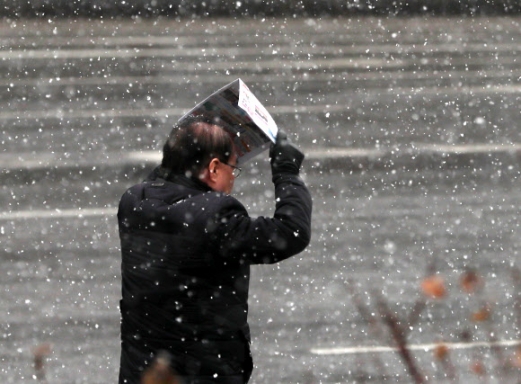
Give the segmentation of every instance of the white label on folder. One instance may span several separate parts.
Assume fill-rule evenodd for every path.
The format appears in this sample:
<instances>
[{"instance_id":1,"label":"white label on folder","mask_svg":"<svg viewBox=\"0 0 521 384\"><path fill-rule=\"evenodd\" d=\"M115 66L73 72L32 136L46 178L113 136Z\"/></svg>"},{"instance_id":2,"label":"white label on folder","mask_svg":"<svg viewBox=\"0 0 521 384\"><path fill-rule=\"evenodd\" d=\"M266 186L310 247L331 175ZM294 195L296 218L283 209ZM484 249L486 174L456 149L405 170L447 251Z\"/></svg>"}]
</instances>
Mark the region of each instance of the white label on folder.
<instances>
[{"instance_id":1,"label":"white label on folder","mask_svg":"<svg viewBox=\"0 0 521 384\"><path fill-rule=\"evenodd\" d=\"M239 98L238 103L239 107L246 111L255 124L269 137L271 141L275 143L278 130L278 128L275 122L269 113L265 108L253 94L242 80L239 80L240 87L239 92Z\"/></svg>"}]
</instances>

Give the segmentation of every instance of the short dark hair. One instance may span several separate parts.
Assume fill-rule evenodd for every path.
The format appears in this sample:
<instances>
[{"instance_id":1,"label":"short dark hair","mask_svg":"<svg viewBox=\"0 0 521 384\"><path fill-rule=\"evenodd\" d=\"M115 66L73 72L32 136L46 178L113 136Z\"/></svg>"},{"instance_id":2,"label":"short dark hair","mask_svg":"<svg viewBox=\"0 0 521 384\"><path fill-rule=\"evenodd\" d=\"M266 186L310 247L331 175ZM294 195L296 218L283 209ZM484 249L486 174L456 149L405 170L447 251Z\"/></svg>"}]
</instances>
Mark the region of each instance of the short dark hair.
<instances>
[{"instance_id":1,"label":"short dark hair","mask_svg":"<svg viewBox=\"0 0 521 384\"><path fill-rule=\"evenodd\" d=\"M219 123L219 119L211 118L203 116L190 116L177 123L173 128L163 147L163 157L161 166L173 174L184 174L189 177L198 175L209 163L213 158L217 158L221 161L227 163L234 152L234 146L233 141L229 134L225 131Z\"/></svg>"}]
</instances>

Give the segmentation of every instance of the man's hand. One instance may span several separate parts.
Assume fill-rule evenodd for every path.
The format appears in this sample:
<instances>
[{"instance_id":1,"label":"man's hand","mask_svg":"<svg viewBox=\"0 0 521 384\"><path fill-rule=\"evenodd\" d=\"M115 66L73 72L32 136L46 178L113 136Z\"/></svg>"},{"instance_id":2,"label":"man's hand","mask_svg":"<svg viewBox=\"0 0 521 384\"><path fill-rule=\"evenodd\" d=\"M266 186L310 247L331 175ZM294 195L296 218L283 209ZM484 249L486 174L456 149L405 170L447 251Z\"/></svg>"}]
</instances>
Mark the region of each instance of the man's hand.
<instances>
[{"instance_id":1,"label":"man's hand","mask_svg":"<svg viewBox=\"0 0 521 384\"><path fill-rule=\"evenodd\" d=\"M295 145L291 143L284 132L279 130L276 140L276 143L270 148L270 161L273 175L278 174L286 173L298 175L303 160L305 156Z\"/></svg>"}]
</instances>

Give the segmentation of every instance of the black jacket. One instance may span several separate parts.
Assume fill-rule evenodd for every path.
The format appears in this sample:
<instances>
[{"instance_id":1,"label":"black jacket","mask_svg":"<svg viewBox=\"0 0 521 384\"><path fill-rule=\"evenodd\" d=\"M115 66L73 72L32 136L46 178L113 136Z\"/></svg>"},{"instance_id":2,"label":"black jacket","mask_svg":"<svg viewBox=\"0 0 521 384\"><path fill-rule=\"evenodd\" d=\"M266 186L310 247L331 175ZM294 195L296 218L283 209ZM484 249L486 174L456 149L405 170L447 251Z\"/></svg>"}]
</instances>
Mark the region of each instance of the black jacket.
<instances>
[{"instance_id":1,"label":"black jacket","mask_svg":"<svg viewBox=\"0 0 521 384\"><path fill-rule=\"evenodd\" d=\"M273 177L276 199L276 209L273 217L250 218L244 206L234 197L212 191L203 183L180 175L168 176L159 166L144 182L128 189L121 198L118 214L122 259L121 339L122 343L120 383L138 383L141 374L159 350L167 350L173 357L173 366L180 375L218 377L241 375L247 379L251 373L252 367L249 346L249 328L247 323L250 265L278 262L302 251L310 242L312 204L310 195L302 180L296 175L277 175Z\"/></svg>"}]
</instances>

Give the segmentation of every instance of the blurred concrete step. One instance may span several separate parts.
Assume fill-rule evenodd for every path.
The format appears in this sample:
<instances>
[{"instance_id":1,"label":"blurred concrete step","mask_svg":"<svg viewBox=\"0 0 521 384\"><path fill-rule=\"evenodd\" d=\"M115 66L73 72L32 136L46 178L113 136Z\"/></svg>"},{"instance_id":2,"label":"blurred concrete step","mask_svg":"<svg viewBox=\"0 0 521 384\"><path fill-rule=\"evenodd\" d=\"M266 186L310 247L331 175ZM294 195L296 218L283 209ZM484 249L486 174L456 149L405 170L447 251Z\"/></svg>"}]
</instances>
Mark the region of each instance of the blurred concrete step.
<instances>
[{"instance_id":1,"label":"blurred concrete step","mask_svg":"<svg viewBox=\"0 0 521 384\"><path fill-rule=\"evenodd\" d=\"M430 169L446 170L451 169L470 169L478 172L483 169L498 168L512 171L519 167L521 160L521 144L501 145L489 144L455 146L423 145L407 149L315 148L302 148L306 154L304 171L310 173L337 171L344 174L369 170L388 172L395 170L412 171ZM48 153L5 153L0 155L1 180L17 183L33 183L42 178L89 180L93 177L114 180L144 177L161 159L160 150L123 152L91 153L88 158L75 156L70 154ZM258 158L260 162L266 159Z\"/></svg>"}]
</instances>

